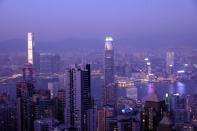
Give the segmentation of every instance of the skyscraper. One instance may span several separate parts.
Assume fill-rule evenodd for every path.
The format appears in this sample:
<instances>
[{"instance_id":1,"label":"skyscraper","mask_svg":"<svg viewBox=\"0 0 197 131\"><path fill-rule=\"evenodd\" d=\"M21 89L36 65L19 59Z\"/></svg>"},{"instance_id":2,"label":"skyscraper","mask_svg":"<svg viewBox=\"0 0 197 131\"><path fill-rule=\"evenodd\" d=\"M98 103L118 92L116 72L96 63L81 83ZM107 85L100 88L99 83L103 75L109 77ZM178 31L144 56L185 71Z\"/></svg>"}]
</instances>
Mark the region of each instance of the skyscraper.
<instances>
[{"instance_id":1,"label":"skyscraper","mask_svg":"<svg viewBox=\"0 0 197 131\"><path fill-rule=\"evenodd\" d=\"M114 82L114 57L113 42L113 38L111 37L106 37L105 42L105 51L104 58L105 56L104 61L104 84L106 87L109 83L110 84Z\"/></svg>"},{"instance_id":2,"label":"skyscraper","mask_svg":"<svg viewBox=\"0 0 197 131\"><path fill-rule=\"evenodd\" d=\"M28 63L33 65L34 63L34 42L33 33L32 32L28 32L28 53L27 51L28 59Z\"/></svg>"},{"instance_id":3,"label":"skyscraper","mask_svg":"<svg viewBox=\"0 0 197 131\"><path fill-rule=\"evenodd\" d=\"M17 131L33 131L34 112L33 99L34 87L32 79L33 80L32 66L31 68L31 64L26 66L25 67L23 70L23 81L19 82L16 86L16 96L17 114Z\"/></svg>"},{"instance_id":4,"label":"skyscraper","mask_svg":"<svg viewBox=\"0 0 197 131\"><path fill-rule=\"evenodd\" d=\"M113 120L115 117L115 111L113 107L107 106L102 107L104 108L98 109L97 121L98 119L97 131L112 131L112 130L114 131L114 129L113 127L114 126L110 126L110 122L109 121ZM112 127L113 129L110 129L110 127Z\"/></svg>"},{"instance_id":5,"label":"skyscraper","mask_svg":"<svg viewBox=\"0 0 197 131\"><path fill-rule=\"evenodd\" d=\"M28 43L27 48L28 46L27 51L27 63L32 65L33 69L33 72L36 77L39 73L40 65L39 61L40 63L39 57L40 57L38 52L36 52L35 47L34 34L32 32L28 32Z\"/></svg>"},{"instance_id":6,"label":"skyscraper","mask_svg":"<svg viewBox=\"0 0 197 131\"><path fill-rule=\"evenodd\" d=\"M164 112L166 111L166 107L165 102L164 100L160 100L160 98L158 96L155 91L153 91L150 96L149 96L145 99L145 103L144 108L141 113L141 131L148 131L146 130L156 131L159 124L159 123L163 117Z\"/></svg>"},{"instance_id":7,"label":"skyscraper","mask_svg":"<svg viewBox=\"0 0 197 131\"><path fill-rule=\"evenodd\" d=\"M24 81L17 84L17 131L33 131L34 112L33 111L33 101L32 97L33 95L33 91L34 87L32 83L26 82Z\"/></svg>"},{"instance_id":8,"label":"skyscraper","mask_svg":"<svg viewBox=\"0 0 197 131\"><path fill-rule=\"evenodd\" d=\"M33 94L34 110L34 118L37 119L49 118L52 117L52 104L53 104L50 98L50 94L49 91L45 90L38 90L40 91L35 91L34 96Z\"/></svg>"},{"instance_id":9,"label":"skyscraper","mask_svg":"<svg viewBox=\"0 0 197 131\"><path fill-rule=\"evenodd\" d=\"M59 121L60 123L64 123L64 116L65 110L64 112L65 108L65 90L61 89L62 90L58 90L57 97L56 96L53 100L53 117Z\"/></svg>"},{"instance_id":10,"label":"skyscraper","mask_svg":"<svg viewBox=\"0 0 197 131\"><path fill-rule=\"evenodd\" d=\"M104 62L104 104L107 105L115 105L116 103L116 85L114 83L114 55L113 42L113 38L111 37L106 37L105 41L105 45Z\"/></svg>"},{"instance_id":11,"label":"skyscraper","mask_svg":"<svg viewBox=\"0 0 197 131\"><path fill-rule=\"evenodd\" d=\"M112 84L109 84L105 86L104 87L104 104L106 105L115 106L116 104L116 95L117 89L116 91L117 85L114 83L110 83Z\"/></svg>"},{"instance_id":12,"label":"skyscraper","mask_svg":"<svg viewBox=\"0 0 197 131\"><path fill-rule=\"evenodd\" d=\"M174 52L170 51L169 50L166 54L166 72L167 74L171 74L173 70L174 66Z\"/></svg>"},{"instance_id":13,"label":"skyscraper","mask_svg":"<svg viewBox=\"0 0 197 131\"><path fill-rule=\"evenodd\" d=\"M33 82L33 69L32 64L26 64L23 69L23 79L24 81Z\"/></svg>"},{"instance_id":14,"label":"skyscraper","mask_svg":"<svg viewBox=\"0 0 197 131\"><path fill-rule=\"evenodd\" d=\"M78 131L83 131L87 130L87 110L91 108L91 99L90 76L90 65L86 65L85 67L75 65L75 66L69 68L66 72L66 98L65 117L65 123L68 130L72 130L76 129Z\"/></svg>"}]
</instances>

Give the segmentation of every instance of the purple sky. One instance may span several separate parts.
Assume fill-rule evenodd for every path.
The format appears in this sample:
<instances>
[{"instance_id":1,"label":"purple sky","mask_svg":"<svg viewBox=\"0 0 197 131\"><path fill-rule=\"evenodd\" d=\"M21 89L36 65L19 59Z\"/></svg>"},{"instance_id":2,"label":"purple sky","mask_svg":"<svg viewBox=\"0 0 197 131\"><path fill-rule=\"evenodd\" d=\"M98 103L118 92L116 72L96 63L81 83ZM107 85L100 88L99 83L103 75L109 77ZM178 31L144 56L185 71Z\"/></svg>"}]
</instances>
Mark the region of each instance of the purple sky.
<instances>
[{"instance_id":1,"label":"purple sky","mask_svg":"<svg viewBox=\"0 0 197 131\"><path fill-rule=\"evenodd\" d=\"M37 40L46 41L54 41L61 40L72 37L87 38L92 38L103 39L104 36L109 34L117 38L124 38L126 39L136 37L160 37L167 38L171 37L177 39L183 36L192 39L197 38L197 4L196 0L0 0L0 41L15 38L26 38L26 33L29 31L33 31L36 35Z\"/></svg>"}]
</instances>

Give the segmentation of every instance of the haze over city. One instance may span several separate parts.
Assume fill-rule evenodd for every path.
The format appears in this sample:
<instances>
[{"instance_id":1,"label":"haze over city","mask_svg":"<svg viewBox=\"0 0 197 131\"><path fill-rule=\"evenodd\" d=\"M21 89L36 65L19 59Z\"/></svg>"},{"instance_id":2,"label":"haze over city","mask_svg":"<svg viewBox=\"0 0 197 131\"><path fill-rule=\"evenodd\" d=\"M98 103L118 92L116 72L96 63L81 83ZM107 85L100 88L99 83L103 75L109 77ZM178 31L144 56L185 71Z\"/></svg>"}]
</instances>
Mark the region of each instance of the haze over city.
<instances>
[{"instance_id":1,"label":"haze over city","mask_svg":"<svg viewBox=\"0 0 197 131\"><path fill-rule=\"evenodd\" d=\"M0 42L5 40L16 39L24 39L26 32L31 31L36 34L36 41L39 43L53 43L69 44L69 42L63 42L64 40L71 39L84 39L102 40L107 34L112 36L117 40L121 40L117 44L125 43L134 46L140 44L147 46L152 44L156 45L161 44L184 44L193 45L197 39L197 2L194 0L167 0L163 1L153 0L149 1L145 0L140 1L136 0L127 0L121 1L115 0L104 0L94 1L90 0L80 1L70 1L60 0L56 1L40 0L29 1L23 0L19 1L5 0L1 0L0 5L0 35L1 33Z\"/></svg>"},{"instance_id":2,"label":"haze over city","mask_svg":"<svg viewBox=\"0 0 197 131\"><path fill-rule=\"evenodd\" d=\"M0 0L0 131L197 131L197 0L96 0L74 0L70 1L66 0Z\"/></svg>"}]
</instances>

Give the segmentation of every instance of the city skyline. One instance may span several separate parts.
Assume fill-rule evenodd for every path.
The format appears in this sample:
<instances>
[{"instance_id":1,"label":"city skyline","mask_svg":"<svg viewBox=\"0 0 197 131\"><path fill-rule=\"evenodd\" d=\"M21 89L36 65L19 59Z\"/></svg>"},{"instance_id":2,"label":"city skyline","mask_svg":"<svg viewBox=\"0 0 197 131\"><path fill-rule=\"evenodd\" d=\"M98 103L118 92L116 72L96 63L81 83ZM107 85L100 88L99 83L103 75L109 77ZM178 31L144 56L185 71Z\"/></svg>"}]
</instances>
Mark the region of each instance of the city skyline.
<instances>
[{"instance_id":1,"label":"city skyline","mask_svg":"<svg viewBox=\"0 0 197 131\"><path fill-rule=\"evenodd\" d=\"M197 4L196 0L167 0L163 1L153 0L149 1L145 0L126 0L122 1L110 0L104 0L94 1L90 0L80 1L70 1L62 0L54 1L44 0L22 1L0 0L0 130L3 131L197 131L197 14Z\"/></svg>"},{"instance_id":2,"label":"city skyline","mask_svg":"<svg viewBox=\"0 0 197 131\"><path fill-rule=\"evenodd\" d=\"M117 55L114 50L116 48L116 40L111 36L106 36L103 42L103 53L99 58L91 54L87 58L86 62L83 61L83 53L79 51L79 56L71 54L72 59L76 59L76 63L71 62L65 63L66 57L63 61L58 53L37 52L34 56L36 63L32 63L32 48L26 48L27 53L24 56L25 60L20 62L24 66L22 70L16 64L16 68L24 73L21 74L13 74L12 77L6 76L1 81L1 87L5 86L12 87L10 82L14 80L15 92L16 98L9 99L9 92L0 93L3 106L6 102L10 102L11 107L7 106L1 108L7 110L6 114L0 118L2 122L0 125L4 131L17 129L19 131L54 131L58 130L63 131L111 131L109 130L128 131L134 128L134 131L150 131L154 130L165 131L172 131L173 129L188 128L195 130L197 126L191 122L195 121L195 104L196 96L185 85L186 81L195 86L196 74L195 54L187 54L181 55L172 51L167 51L165 56L161 57L156 56L142 52L135 53L131 52L127 55L120 53ZM28 37L26 44L31 47L33 46L32 33L28 33ZM178 117L185 114L188 118ZM16 102L16 107L11 104ZM15 110L12 114L9 110ZM95 90L102 90L100 93ZM170 121L166 124L165 120ZM15 125L10 126L11 122ZM9 68L13 66L6 66ZM156 52L159 54L162 52Z\"/></svg>"}]
</instances>

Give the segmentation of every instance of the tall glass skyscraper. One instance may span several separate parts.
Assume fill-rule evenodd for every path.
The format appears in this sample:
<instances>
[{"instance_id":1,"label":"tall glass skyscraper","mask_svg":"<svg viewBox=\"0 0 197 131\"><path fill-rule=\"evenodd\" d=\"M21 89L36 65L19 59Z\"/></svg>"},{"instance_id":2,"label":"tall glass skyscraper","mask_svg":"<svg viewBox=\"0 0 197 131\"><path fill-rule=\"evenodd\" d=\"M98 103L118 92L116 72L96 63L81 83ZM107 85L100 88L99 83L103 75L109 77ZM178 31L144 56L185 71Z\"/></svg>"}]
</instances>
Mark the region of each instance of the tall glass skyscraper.
<instances>
[{"instance_id":1,"label":"tall glass skyscraper","mask_svg":"<svg viewBox=\"0 0 197 131\"><path fill-rule=\"evenodd\" d=\"M104 58L105 56L104 61L104 85L106 86L114 82L114 57L113 42L113 38L111 37L106 37L105 42L105 51Z\"/></svg>"},{"instance_id":2,"label":"tall glass skyscraper","mask_svg":"<svg viewBox=\"0 0 197 131\"><path fill-rule=\"evenodd\" d=\"M28 53L27 51L28 59L28 63L33 65L34 63L34 42L33 33L32 32L28 32Z\"/></svg>"},{"instance_id":3,"label":"tall glass skyscraper","mask_svg":"<svg viewBox=\"0 0 197 131\"><path fill-rule=\"evenodd\" d=\"M104 104L106 105L110 105L115 106L116 104L116 85L114 83L114 55L113 42L113 38L111 37L106 37L105 41L105 45L104 62Z\"/></svg>"}]
</instances>

